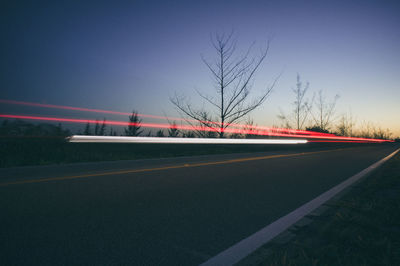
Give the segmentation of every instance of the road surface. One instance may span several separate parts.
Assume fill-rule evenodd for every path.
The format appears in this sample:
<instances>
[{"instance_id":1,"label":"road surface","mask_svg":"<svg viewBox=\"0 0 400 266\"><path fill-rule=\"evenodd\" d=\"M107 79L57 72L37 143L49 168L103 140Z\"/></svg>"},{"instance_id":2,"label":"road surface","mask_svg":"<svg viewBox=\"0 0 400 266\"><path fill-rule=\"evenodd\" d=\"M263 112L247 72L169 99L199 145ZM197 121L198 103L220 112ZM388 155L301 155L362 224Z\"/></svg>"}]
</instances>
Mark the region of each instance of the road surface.
<instances>
[{"instance_id":1,"label":"road surface","mask_svg":"<svg viewBox=\"0 0 400 266\"><path fill-rule=\"evenodd\" d=\"M319 149L289 150L263 153L219 155L100 163L88 163L54 166L28 167L0 169L0 265L72 265L79 264L104 265L198 265L238 242L396 150L397 144L377 144L357 147Z\"/></svg>"}]
</instances>

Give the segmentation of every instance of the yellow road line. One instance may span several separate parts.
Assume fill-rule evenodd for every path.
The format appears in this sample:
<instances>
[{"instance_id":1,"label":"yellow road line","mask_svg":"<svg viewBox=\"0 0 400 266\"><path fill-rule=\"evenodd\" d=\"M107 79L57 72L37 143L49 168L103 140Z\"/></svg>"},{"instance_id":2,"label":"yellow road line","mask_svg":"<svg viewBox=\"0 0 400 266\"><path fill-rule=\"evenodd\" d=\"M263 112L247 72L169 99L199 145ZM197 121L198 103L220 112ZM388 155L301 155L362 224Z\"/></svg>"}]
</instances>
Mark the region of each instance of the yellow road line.
<instances>
[{"instance_id":1,"label":"yellow road line","mask_svg":"<svg viewBox=\"0 0 400 266\"><path fill-rule=\"evenodd\" d=\"M323 153L342 150L344 149L336 149L334 150L329 150L312 152L302 153L289 154L277 155L273 155L254 157L243 158L235 159L220 161L199 163L188 164L188 163L178 165L152 168L126 170L118 171L89 174L71 176L59 177L47 178L27 180L11 182L0 183L0 187L4 186L13 185L24 184L39 183L44 182L65 180L85 178L98 176L115 175L120 175L124 174L137 173L157 171L173 169L178 169L182 168L195 167L207 166L216 165L229 164L242 162L262 160L277 158L291 157Z\"/></svg>"}]
</instances>

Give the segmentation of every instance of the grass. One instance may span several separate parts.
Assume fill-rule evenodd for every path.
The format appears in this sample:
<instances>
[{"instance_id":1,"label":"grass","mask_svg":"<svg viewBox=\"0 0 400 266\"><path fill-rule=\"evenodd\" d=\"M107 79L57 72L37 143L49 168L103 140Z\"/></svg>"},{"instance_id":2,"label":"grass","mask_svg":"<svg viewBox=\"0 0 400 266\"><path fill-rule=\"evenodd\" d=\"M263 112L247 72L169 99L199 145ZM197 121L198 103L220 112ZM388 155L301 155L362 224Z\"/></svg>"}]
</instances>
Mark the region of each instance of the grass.
<instances>
[{"instance_id":1,"label":"grass","mask_svg":"<svg viewBox=\"0 0 400 266\"><path fill-rule=\"evenodd\" d=\"M34 165L43 165L82 162L125 160L149 158L156 158L199 155L265 151L273 150L292 149L302 148L303 146L290 147L282 145L213 145L187 144L139 144L97 143L67 143L63 137L0 137L0 168Z\"/></svg>"},{"instance_id":2,"label":"grass","mask_svg":"<svg viewBox=\"0 0 400 266\"><path fill-rule=\"evenodd\" d=\"M240 263L244 265L359 265L400 265L400 153L399 153L371 175L351 188L344 196L339 199L331 201L327 204L329 208L319 216L307 216L312 222L300 227L292 227L289 232L294 235L291 240L285 242L273 241L265 245Z\"/></svg>"},{"instance_id":3,"label":"grass","mask_svg":"<svg viewBox=\"0 0 400 266\"><path fill-rule=\"evenodd\" d=\"M0 137L0 168L36 165L61 164L66 163L107 161L170 157L203 155L210 154L221 154L251 152L260 152L282 150L315 149L322 147L327 148L337 148L341 146L347 147L351 146L368 145L377 145L375 144L361 144L345 143L347 144L327 143L299 144L295 145L231 145L227 144L223 145L197 144L156 144L112 143L70 143L66 141L64 137Z\"/></svg>"}]
</instances>

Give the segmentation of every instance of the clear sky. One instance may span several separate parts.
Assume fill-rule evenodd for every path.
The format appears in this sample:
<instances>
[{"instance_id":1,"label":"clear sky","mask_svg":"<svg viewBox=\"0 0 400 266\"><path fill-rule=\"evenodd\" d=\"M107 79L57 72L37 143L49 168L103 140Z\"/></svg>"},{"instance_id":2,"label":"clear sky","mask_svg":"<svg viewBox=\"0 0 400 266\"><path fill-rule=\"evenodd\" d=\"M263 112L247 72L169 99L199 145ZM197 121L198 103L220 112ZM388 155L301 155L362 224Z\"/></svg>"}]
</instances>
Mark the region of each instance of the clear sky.
<instances>
[{"instance_id":1,"label":"clear sky","mask_svg":"<svg viewBox=\"0 0 400 266\"><path fill-rule=\"evenodd\" d=\"M0 54L0 99L27 101L121 111L137 110L141 113L174 116L178 115L168 99L176 92L191 96L194 104L202 105L194 95L196 89L212 94L214 89L210 74L201 59L201 54L211 59L215 56L210 43L210 33L234 31L239 44L238 52L244 51L252 42L256 42L255 51L264 46L267 40L272 40L268 56L256 76L253 91L255 97L282 72L281 77L273 92L264 105L251 115L257 124L270 126L279 124L277 117L279 110L290 111L293 100L291 88L295 86L297 72L303 80L310 82L310 93L323 89L331 99L336 94L340 95L336 115L351 111L359 123L369 121L384 128L389 128L400 137L400 1L251 1L2 1L0 5ZM7 105L0 105L0 112L25 114L25 110ZM66 115L82 118L93 118L87 114L70 113Z\"/></svg>"}]
</instances>

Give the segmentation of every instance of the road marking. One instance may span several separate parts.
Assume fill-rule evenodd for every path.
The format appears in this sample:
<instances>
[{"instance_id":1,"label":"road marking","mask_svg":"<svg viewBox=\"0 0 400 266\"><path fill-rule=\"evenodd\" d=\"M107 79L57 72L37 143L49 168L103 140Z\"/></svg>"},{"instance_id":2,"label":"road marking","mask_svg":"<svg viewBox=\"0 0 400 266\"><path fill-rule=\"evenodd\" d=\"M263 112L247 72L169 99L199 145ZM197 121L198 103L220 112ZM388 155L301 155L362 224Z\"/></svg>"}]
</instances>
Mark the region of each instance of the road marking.
<instances>
[{"instance_id":1,"label":"road marking","mask_svg":"<svg viewBox=\"0 0 400 266\"><path fill-rule=\"evenodd\" d=\"M200 266L227 265L233 265L237 263L280 234L286 230L291 226L323 204L343 190L373 171L395 155L400 149L398 149L384 158L332 188L283 217L282 217L250 236L244 239L227 249L206 261Z\"/></svg>"},{"instance_id":2,"label":"road marking","mask_svg":"<svg viewBox=\"0 0 400 266\"><path fill-rule=\"evenodd\" d=\"M228 164L269 159L277 158L292 157L305 155L309 155L344 150L344 148L339 149L311 152L306 152L290 154L277 155L273 155L253 157L234 159L227 160L221 161L198 163L192 163L190 164L186 163L178 165L160 167L139 169L124 170L118 171L106 172L90 174L77 175L71 176L58 177L35 179L27 180L10 182L0 183L0 187L12 185L26 184L56 181L76 179L86 178L99 176L116 175L157 171L185 168L194 167L198 167L216 165Z\"/></svg>"}]
</instances>

